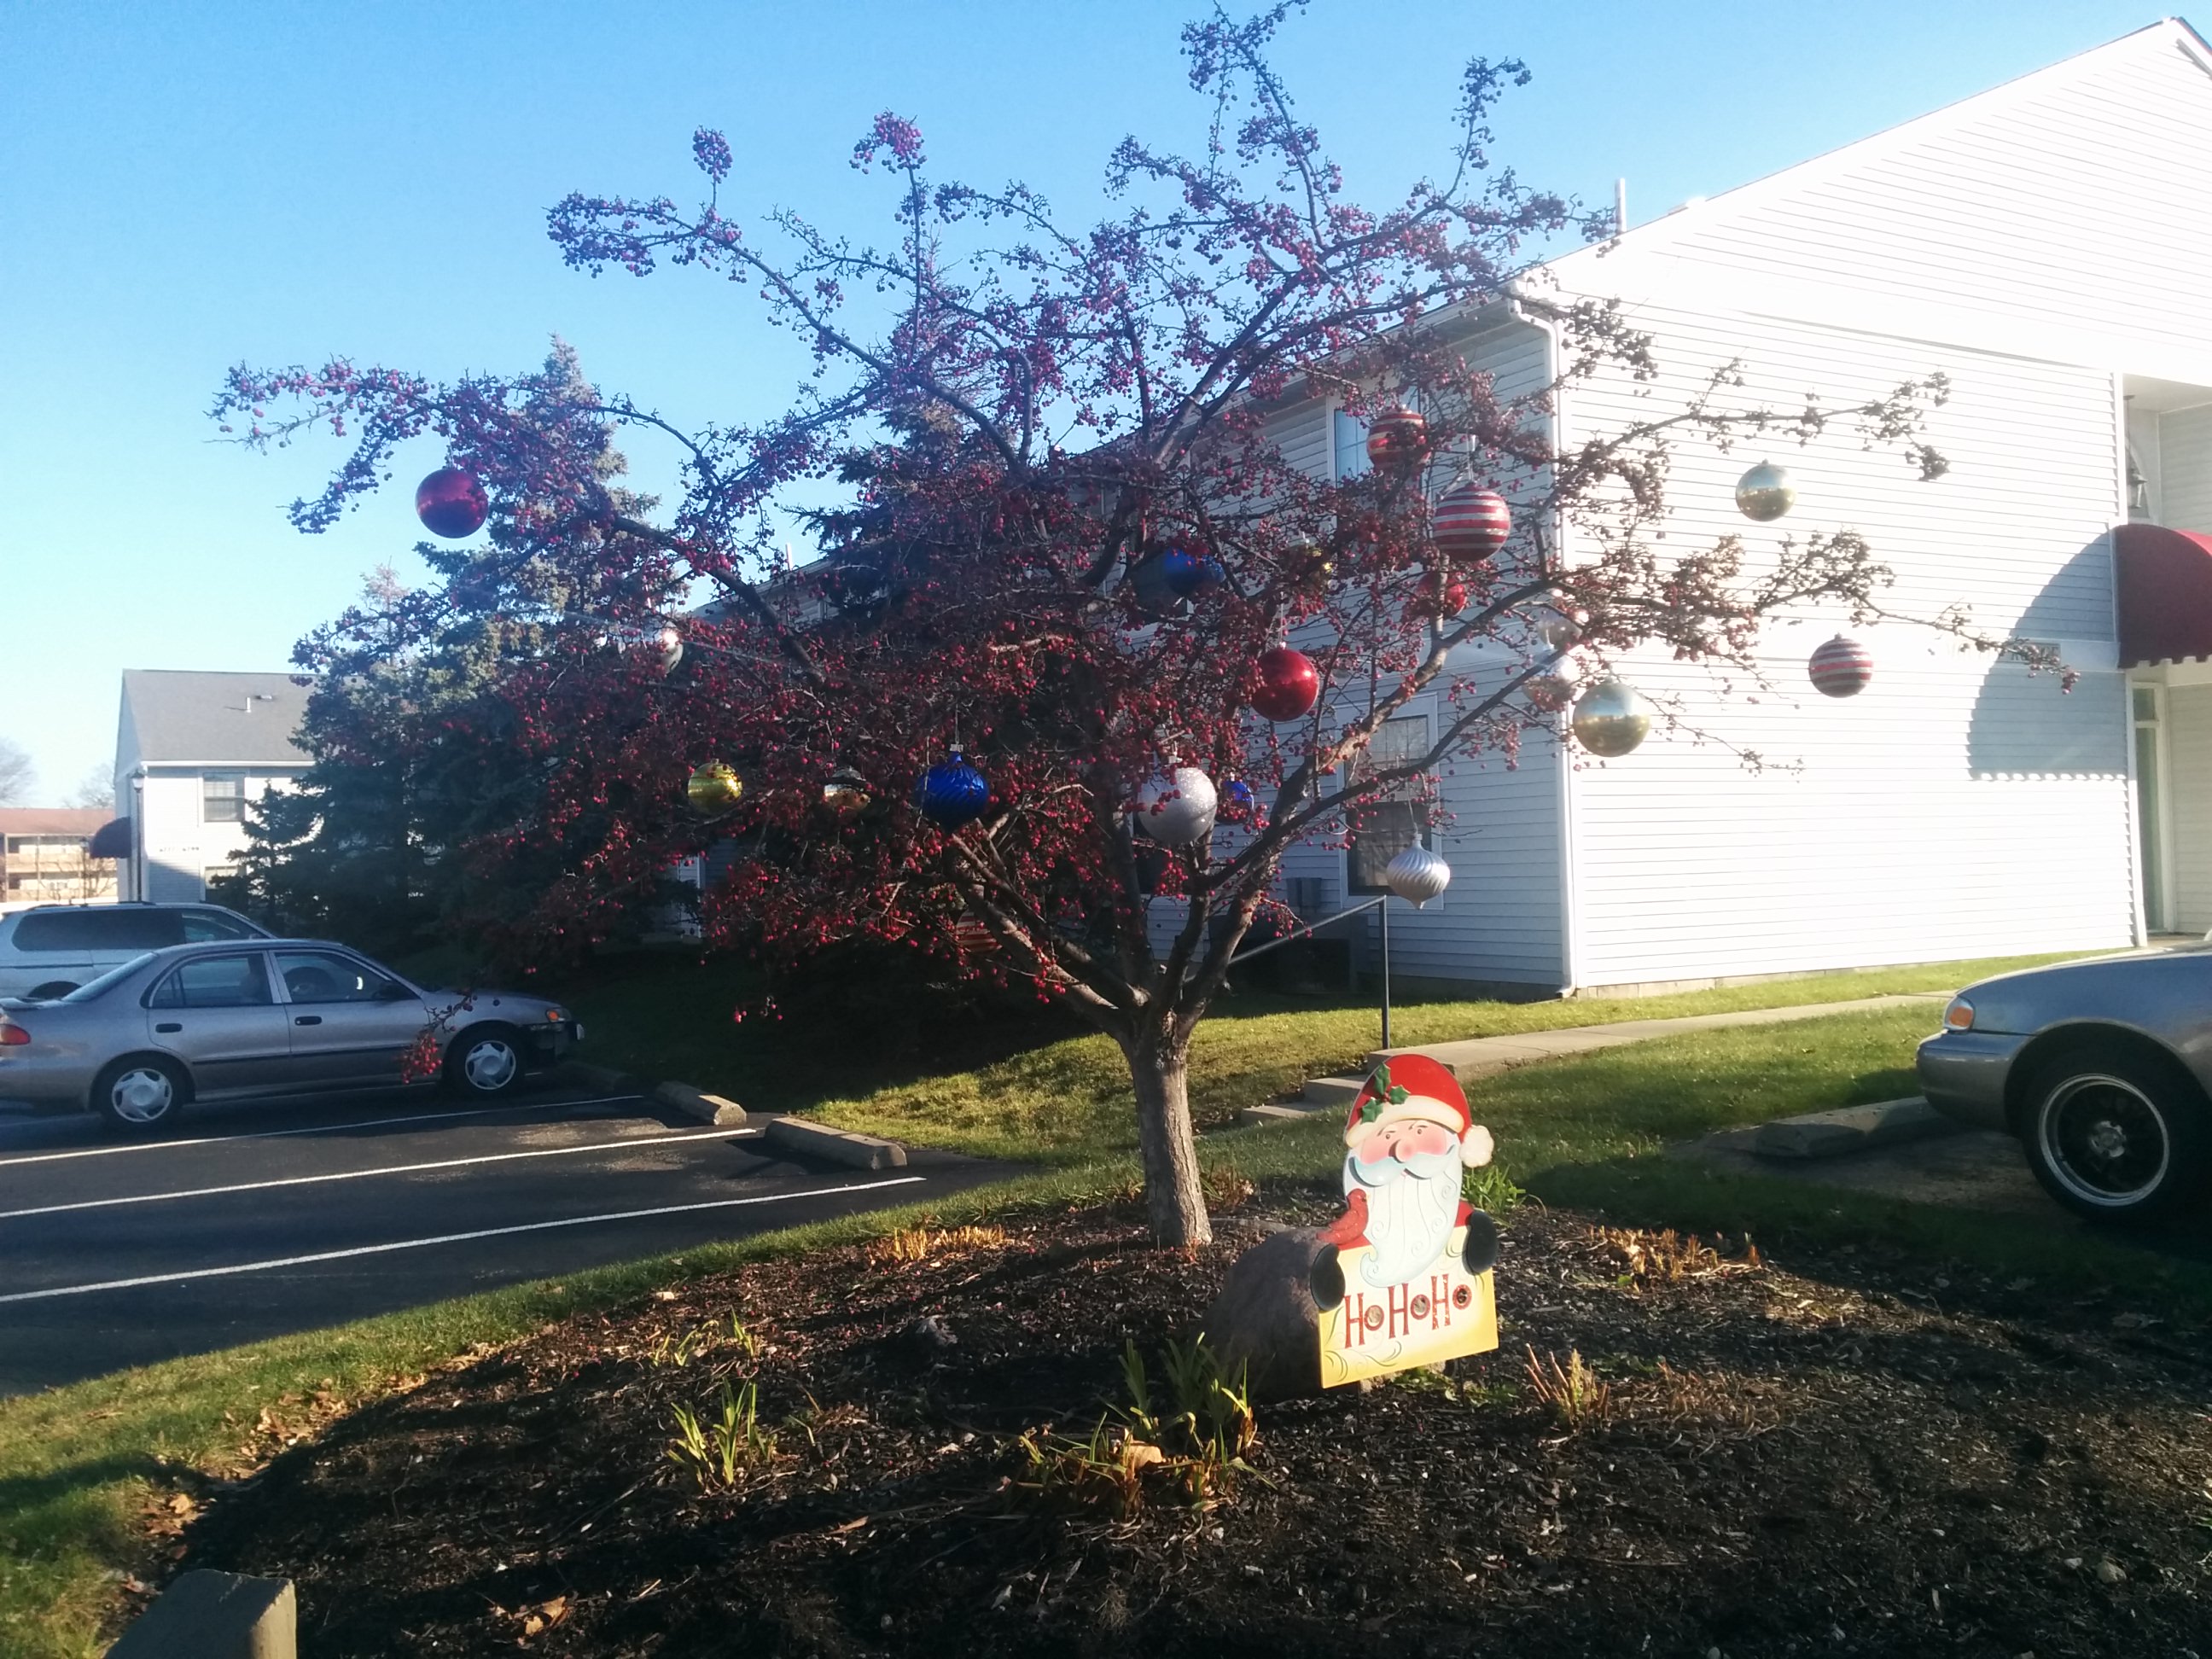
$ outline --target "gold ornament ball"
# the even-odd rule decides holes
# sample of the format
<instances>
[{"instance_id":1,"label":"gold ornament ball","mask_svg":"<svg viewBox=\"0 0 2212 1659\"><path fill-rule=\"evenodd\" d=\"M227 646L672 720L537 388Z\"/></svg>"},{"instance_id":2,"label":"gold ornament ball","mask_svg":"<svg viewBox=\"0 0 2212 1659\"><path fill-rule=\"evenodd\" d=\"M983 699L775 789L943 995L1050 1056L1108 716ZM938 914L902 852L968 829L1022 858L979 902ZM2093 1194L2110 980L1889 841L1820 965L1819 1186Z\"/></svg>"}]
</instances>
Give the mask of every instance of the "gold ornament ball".
<instances>
[{"instance_id":1,"label":"gold ornament ball","mask_svg":"<svg viewBox=\"0 0 2212 1659\"><path fill-rule=\"evenodd\" d=\"M730 811L737 805L743 794L743 783L738 774L723 762L711 761L695 769L688 778L685 792L689 805L703 814L713 816Z\"/></svg>"},{"instance_id":2,"label":"gold ornament ball","mask_svg":"<svg viewBox=\"0 0 2212 1659\"><path fill-rule=\"evenodd\" d=\"M1778 520L1790 511L1796 498L1796 490L1788 470L1764 460L1744 474L1736 485L1735 501L1740 510L1751 520L1763 523Z\"/></svg>"},{"instance_id":3,"label":"gold ornament ball","mask_svg":"<svg viewBox=\"0 0 2212 1659\"><path fill-rule=\"evenodd\" d=\"M1589 688L1574 704L1571 727L1575 738L1586 751L1603 758L1620 757L1635 750L1648 736L1651 722L1647 706L1632 686L1614 677Z\"/></svg>"}]
</instances>

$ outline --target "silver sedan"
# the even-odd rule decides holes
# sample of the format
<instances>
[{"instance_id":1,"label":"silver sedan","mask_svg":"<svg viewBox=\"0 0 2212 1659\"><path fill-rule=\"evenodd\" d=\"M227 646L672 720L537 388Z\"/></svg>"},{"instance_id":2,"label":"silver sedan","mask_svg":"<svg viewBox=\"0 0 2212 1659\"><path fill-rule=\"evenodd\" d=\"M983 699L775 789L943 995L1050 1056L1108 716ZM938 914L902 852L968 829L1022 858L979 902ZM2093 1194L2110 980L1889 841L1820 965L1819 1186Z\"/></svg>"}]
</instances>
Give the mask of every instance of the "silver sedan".
<instances>
[{"instance_id":1,"label":"silver sedan","mask_svg":"<svg viewBox=\"0 0 2212 1659\"><path fill-rule=\"evenodd\" d=\"M2212 1171L2212 951L2200 947L2162 953L2101 958L2005 975L1970 986L1948 1006L1942 1030L1919 1045L1916 1066L1924 1095L1937 1109L1970 1125L2002 1129L2019 1137L2035 1176L2058 1202L2093 1220L2147 1221L2179 1212L2202 1195Z\"/></svg>"},{"instance_id":2,"label":"silver sedan","mask_svg":"<svg viewBox=\"0 0 2212 1659\"><path fill-rule=\"evenodd\" d=\"M495 1097L516 1087L529 1071L555 1062L582 1036L580 1028L559 1004L505 992L459 993L426 989L363 956L325 941L254 940L173 947L140 955L56 1000L0 1000L0 1098L98 1112L122 1130L147 1133L172 1123L187 1103L386 1087L441 1080L462 1094Z\"/></svg>"}]
</instances>

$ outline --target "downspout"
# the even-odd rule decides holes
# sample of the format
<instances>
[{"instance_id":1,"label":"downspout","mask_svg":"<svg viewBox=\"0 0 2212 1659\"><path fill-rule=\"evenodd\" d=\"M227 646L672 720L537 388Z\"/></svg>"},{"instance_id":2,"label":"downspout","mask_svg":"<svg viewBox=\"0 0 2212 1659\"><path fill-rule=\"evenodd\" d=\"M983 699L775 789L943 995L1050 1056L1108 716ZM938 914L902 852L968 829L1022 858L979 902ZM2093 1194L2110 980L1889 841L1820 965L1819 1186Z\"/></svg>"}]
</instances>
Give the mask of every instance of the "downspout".
<instances>
[{"instance_id":1,"label":"downspout","mask_svg":"<svg viewBox=\"0 0 2212 1659\"><path fill-rule=\"evenodd\" d=\"M1578 984L1580 908L1577 887L1576 804L1571 751L1559 730L1567 718L1564 711L1554 717L1557 799L1559 820L1559 995L1571 995ZM1547 376L1553 388L1549 442L1554 456L1563 452L1567 428L1566 395L1562 381L1565 349L1561 330L1553 319L1523 305L1522 278L1510 279L1504 289L1515 316L1540 331L1546 342ZM1569 527L1564 514L1556 514L1551 527L1555 565L1565 566L1568 559Z\"/></svg>"},{"instance_id":2,"label":"downspout","mask_svg":"<svg viewBox=\"0 0 2212 1659\"><path fill-rule=\"evenodd\" d=\"M131 776L131 821L132 832L131 854L131 899L140 902L145 901L145 841L144 799L145 768L142 765L134 769Z\"/></svg>"},{"instance_id":3,"label":"downspout","mask_svg":"<svg viewBox=\"0 0 2212 1659\"><path fill-rule=\"evenodd\" d=\"M2136 737L2132 679L2120 648L2117 528L2130 521L2129 441L2124 377L2116 371L2111 377L2112 405L2115 439L2113 521L2108 531L2112 634L2120 669L2121 736L2125 778L2123 813L2128 866L2133 876L2130 884L2130 931L2133 944L2139 947L2148 945L2152 927L2148 913L2148 889L2154 873L2145 867L2141 781L2136 759ZM2163 824L2157 826L2160 862L2168 860ZM2172 777L2162 775L2159 781L2161 802L2172 787ZM2172 898L2168 893L2166 906L2172 924Z\"/></svg>"}]
</instances>

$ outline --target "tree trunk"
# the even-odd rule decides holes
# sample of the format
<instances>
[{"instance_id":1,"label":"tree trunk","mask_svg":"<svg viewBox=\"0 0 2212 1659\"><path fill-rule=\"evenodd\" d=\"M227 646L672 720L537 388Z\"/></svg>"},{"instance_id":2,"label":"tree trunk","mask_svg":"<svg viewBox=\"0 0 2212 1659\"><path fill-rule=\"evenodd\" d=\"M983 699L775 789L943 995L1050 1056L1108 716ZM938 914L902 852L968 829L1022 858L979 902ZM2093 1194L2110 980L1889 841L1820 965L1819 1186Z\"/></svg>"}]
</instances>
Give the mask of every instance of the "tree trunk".
<instances>
[{"instance_id":1,"label":"tree trunk","mask_svg":"<svg viewBox=\"0 0 2212 1659\"><path fill-rule=\"evenodd\" d=\"M1212 1235L1202 1189L1187 1093L1187 1051L1170 1050L1157 1034L1149 1034L1125 1049L1134 1087L1149 1224L1157 1243L1167 1247L1198 1246L1211 1243Z\"/></svg>"}]
</instances>

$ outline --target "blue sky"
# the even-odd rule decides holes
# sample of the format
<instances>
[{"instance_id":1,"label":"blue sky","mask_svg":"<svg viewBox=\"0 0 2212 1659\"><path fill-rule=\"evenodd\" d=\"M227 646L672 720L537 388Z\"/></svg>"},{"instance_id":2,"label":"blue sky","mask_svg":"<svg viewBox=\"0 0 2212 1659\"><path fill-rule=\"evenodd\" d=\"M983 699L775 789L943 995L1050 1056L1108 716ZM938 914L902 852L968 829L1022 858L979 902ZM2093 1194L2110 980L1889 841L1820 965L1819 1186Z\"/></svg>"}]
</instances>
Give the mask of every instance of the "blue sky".
<instances>
[{"instance_id":1,"label":"blue sky","mask_svg":"<svg viewBox=\"0 0 2212 1659\"><path fill-rule=\"evenodd\" d=\"M812 0L811 3L266 5L0 2L0 732L32 751L46 800L112 757L119 672L127 667L279 669L297 637L343 607L380 561L415 570L410 492L398 483L325 536L299 536L281 511L338 459L327 441L266 458L218 445L204 413L225 368L354 357L443 376L533 367L555 332L575 343L592 377L683 420L753 418L775 410L804 366L738 289L686 272L593 280L565 270L544 234L544 210L570 189L693 198L689 136L701 124L726 131L737 160L725 204L744 217L781 205L865 235L884 225L887 196L847 166L851 143L881 108L917 119L939 175L1029 179L1079 223L1111 145L1126 133L1193 145L1206 110L1184 88L1176 33L1196 0L1094 4ZM1297 97L1363 198L1382 200L1443 161L1456 68L1470 54L1522 57L1536 76L1499 114L1498 155L1529 181L1603 203L1625 174L1636 222L1835 147L2155 21L2131 0L1797 0L1792 4L1632 0L1412 9L1316 0L1279 53ZM665 455L630 443L642 485L665 478Z\"/></svg>"}]
</instances>

